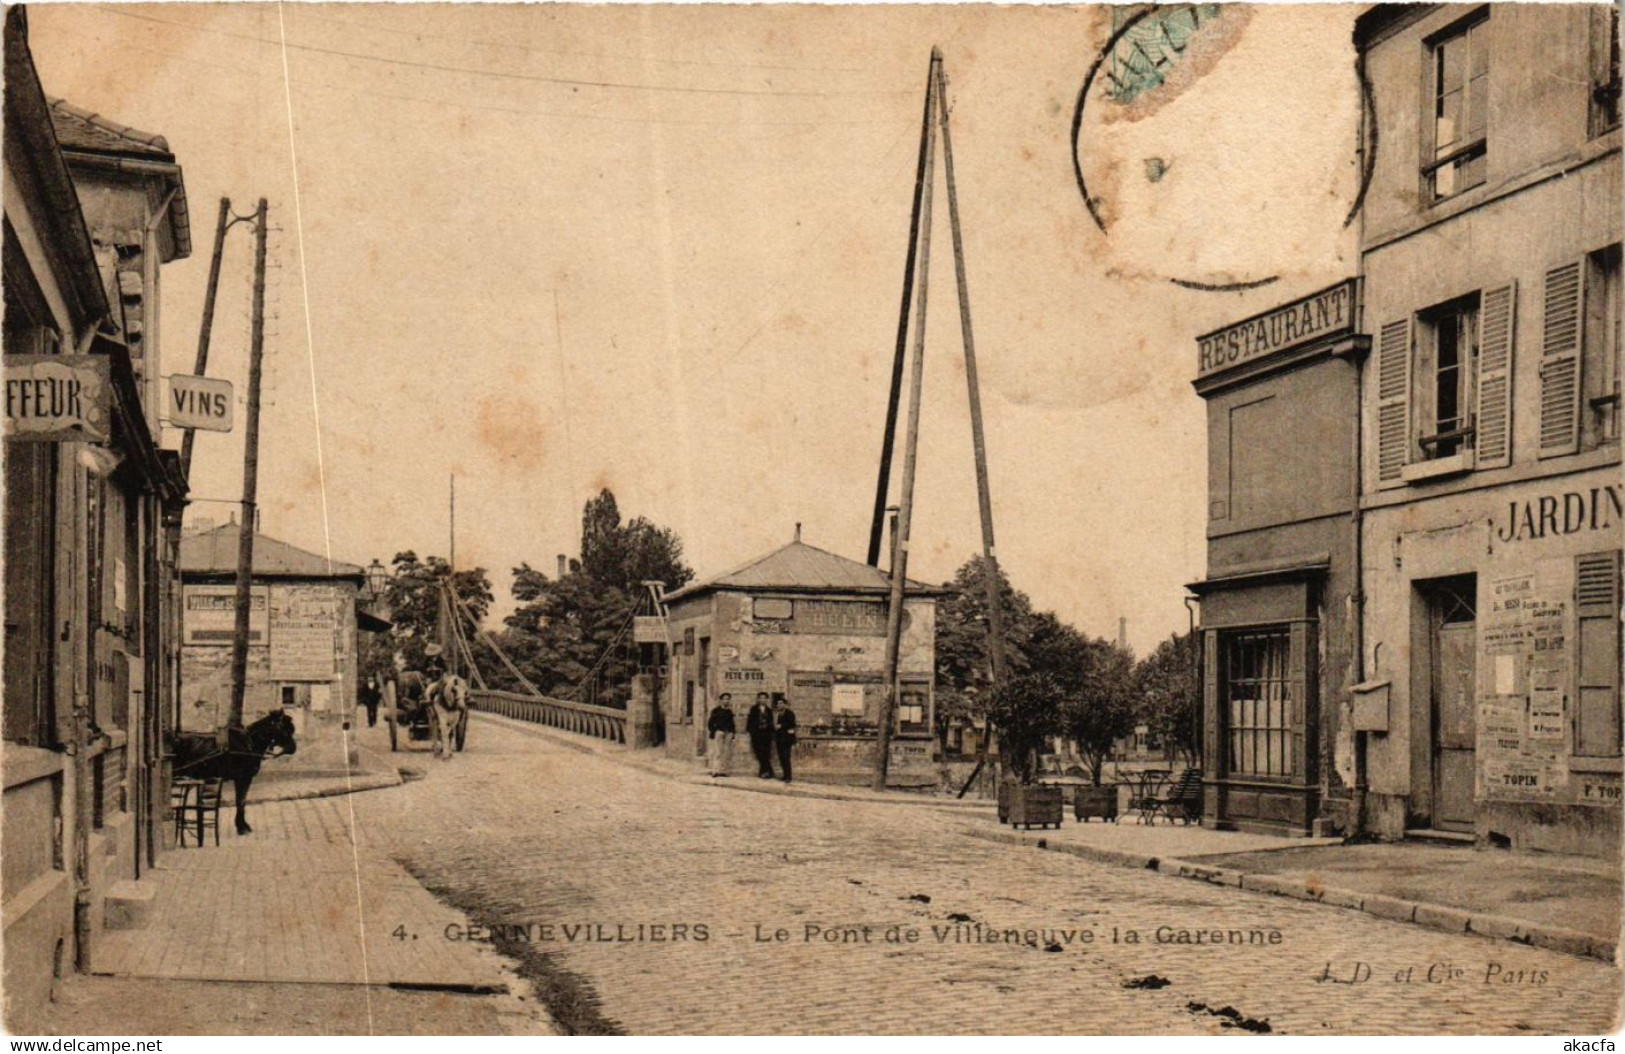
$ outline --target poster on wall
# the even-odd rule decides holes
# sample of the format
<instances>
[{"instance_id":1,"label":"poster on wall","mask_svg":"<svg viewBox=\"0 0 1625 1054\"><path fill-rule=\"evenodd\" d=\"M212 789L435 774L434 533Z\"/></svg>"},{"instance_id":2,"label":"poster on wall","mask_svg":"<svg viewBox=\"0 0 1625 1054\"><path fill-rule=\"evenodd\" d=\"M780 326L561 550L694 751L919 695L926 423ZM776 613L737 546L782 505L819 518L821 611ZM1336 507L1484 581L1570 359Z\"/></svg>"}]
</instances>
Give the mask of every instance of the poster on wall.
<instances>
[{"instance_id":1,"label":"poster on wall","mask_svg":"<svg viewBox=\"0 0 1625 1054\"><path fill-rule=\"evenodd\" d=\"M281 681L331 681L336 675L338 657L335 648L336 633L340 626L340 599L334 587L326 585L275 586L271 594L270 617L271 638L270 661L272 678Z\"/></svg>"},{"instance_id":2,"label":"poster on wall","mask_svg":"<svg viewBox=\"0 0 1625 1054\"><path fill-rule=\"evenodd\" d=\"M232 644L235 629L236 607L236 591L233 585L185 585L183 593L183 609L184 643L188 645L227 646ZM250 646L267 644L269 587L251 587L250 597L249 640Z\"/></svg>"},{"instance_id":3,"label":"poster on wall","mask_svg":"<svg viewBox=\"0 0 1625 1054\"><path fill-rule=\"evenodd\" d=\"M1567 689L1569 669L1566 634L1567 602L1529 573L1491 581L1488 585L1489 604L1479 631L1482 658L1477 719L1477 763L1476 798L1481 801L1538 802L1558 800L1568 793L1567 724Z\"/></svg>"}]
</instances>

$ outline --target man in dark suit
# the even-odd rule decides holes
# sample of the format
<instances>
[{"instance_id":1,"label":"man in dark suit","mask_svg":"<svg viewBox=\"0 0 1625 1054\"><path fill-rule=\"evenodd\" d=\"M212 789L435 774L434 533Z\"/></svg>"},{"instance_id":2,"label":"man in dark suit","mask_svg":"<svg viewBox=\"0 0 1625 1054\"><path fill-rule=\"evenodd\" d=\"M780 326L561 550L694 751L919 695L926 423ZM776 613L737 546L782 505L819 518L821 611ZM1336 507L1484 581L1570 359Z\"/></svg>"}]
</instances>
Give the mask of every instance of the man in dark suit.
<instances>
[{"instance_id":1,"label":"man in dark suit","mask_svg":"<svg viewBox=\"0 0 1625 1054\"><path fill-rule=\"evenodd\" d=\"M781 780L786 783L791 782L792 776L791 756L796 739L796 717L785 696L781 694L774 697L773 713L774 739L777 750Z\"/></svg>"},{"instance_id":2,"label":"man in dark suit","mask_svg":"<svg viewBox=\"0 0 1625 1054\"><path fill-rule=\"evenodd\" d=\"M774 735L774 719L767 692L758 692L753 706L747 714L746 727L752 751L758 763L759 778L769 779L774 777L771 759Z\"/></svg>"},{"instance_id":3,"label":"man in dark suit","mask_svg":"<svg viewBox=\"0 0 1625 1054\"><path fill-rule=\"evenodd\" d=\"M707 759L710 776L715 777L728 777L731 766L736 732L735 718L731 703L731 693L721 693L717 706L710 711L707 724L708 734Z\"/></svg>"}]
</instances>

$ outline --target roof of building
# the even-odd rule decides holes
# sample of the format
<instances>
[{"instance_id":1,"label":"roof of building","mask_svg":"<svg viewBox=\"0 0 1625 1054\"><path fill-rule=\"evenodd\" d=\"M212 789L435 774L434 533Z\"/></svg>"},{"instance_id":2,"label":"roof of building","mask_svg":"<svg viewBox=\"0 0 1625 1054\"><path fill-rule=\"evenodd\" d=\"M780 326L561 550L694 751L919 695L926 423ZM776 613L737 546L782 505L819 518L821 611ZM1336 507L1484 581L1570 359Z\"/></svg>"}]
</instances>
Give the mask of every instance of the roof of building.
<instances>
[{"instance_id":1,"label":"roof of building","mask_svg":"<svg viewBox=\"0 0 1625 1054\"><path fill-rule=\"evenodd\" d=\"M165 137L132 128L58 98L49 101L57 138L63 149L135 155L163 161L174 161L174 156Z\"/></svg>"},{"instance_id":2,"label":"roof of building","mask_svg":"<svg viewBox=\"0 0 1625 1054\"><path fill-rule=\"evenodd\" d=\"M253 573L256 577L338 578L361 577L366 572L359 566L326 558L257 532L254 536ZM217 528L183 538L180 545L179 563L182 574L207 575L235 573L238 561L239 524L229 523Z\"/></svg>"},{"instance_id":3,"label":"roof of building","mask_svg":"<svg viewBox=\"0 0 1625 1054\"><path fill-rule=\"evenodd\" d=\"M686 586L668 595L668 599L679 599L708 591L729 589L775 591L850 593L887 593L890 588L890 577L879 569L806 544L798 539L730 571ZM911 580L906 585L912 594L936 594L940 589Z\"/></svg>"},{"instance_id":4,"label":"roof of building","mask_svg":"<svg viewBox=\"0 0 1625 1054\"><path fill-rule=\"evenodd\" d=\"M187 258L191 253L189 210L183 175L165 137L133 128L58 98L48 100L57 142L70 164L122 168L131 162L158 167L145 169L148 176L162 178L171 192L167 214L173 253L165 260Z\"/></svg>"}]
</instances>

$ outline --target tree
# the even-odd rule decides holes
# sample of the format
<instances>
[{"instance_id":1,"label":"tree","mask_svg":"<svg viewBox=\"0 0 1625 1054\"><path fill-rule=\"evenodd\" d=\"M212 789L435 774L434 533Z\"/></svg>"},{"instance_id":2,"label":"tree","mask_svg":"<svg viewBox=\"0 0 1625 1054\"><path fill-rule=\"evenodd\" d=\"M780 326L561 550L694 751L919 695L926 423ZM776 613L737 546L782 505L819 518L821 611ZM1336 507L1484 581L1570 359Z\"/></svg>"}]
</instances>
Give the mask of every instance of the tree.
<instances>
[{"instance_id":1,"label":"tree","mask_svg":"<svg viewBox=\"0 0 1625 1054\"><path fill-rule=\"evenodd\" d=\"M1006 679L993 689L987 707L987 717L999 733L1001 756L1019 783L1025 786L1032 784L1037 775L1037 756L1048 737L1061 731L1062 693L1060 687L1051 676L1039 673Z\"/></svg>"},{"instance_id":2,"label":"tree","mask_svg":"<svg viewBox=\"0 0 1625 1054\"><path fill-rule=\"evenodd\" d=\"M397 553L392 561L393 573L386 587L385 602L393 627L389 635L389 661L397 651L409 668L421 668L425 660L427 643L439 640L440 585L450 570L444 558L431 555L421 561L413 550ZM494 600L491 584L483 567L456 572L451 578L454 593L475 617L476 626L482 622ZM374 646L369 661L381 667L383 647ZM381 668L366 671L372 673L387 673Z\"/></svg>"},{"instance_id":3,"label":"tree","mask_svg":"<svg viewBox=\"0 0 1625 1054\"><path fill-rule=\"evenodd\" d=\"M594 681L605 687L605 697L596 700L607 705L624 705L636 666L636 651L625 631L647 581L659 581L672 590L691 581L694 572L683 562L681 541L674 532L639 516L623 525L615 496L606 489L585 504L582 521L581 560L570 564L564 576L555 580L527 563L513 569L512 595L521 604L505 621L498 643L521 671L543 694L572 695L588 674L604 660ZM492 675L495 683L520 687L506 670Z\"/></svg>"},{"instance_id":4,"label":"tree","mask_svg":"<svg viewBox=\"0 0 1625 1054\"><path fill-rule=\"evenodd\" d=\"M1077 672L1065 704L1065 734L1076 742L1095 787L1101 784L1104 766L1117 740L1132 731L1135 714L1135 664L1131 653L1124 647L1099 639L1087 639L1079 635Z\"/></svg>"},{"instance_id":5,"label":"tree","mask_svg":"<svg viewBox=\"0 0 1625 1054\"><path fill-rule=\"evenodd\" d=\"M944 742L952 720L982 716L992 686L991 662L988 650L988 609L985 583L986 563L979 554L967 561L945 587L951 592L938 603L935 641L937 729L939 739ZM1008 677L1017 675L1027 669L1025 649L1030 636L1033 611L1028 595L1013 588L1000 568L1000 586Z\"/></svg>"},{"instance_id":6,"label":"tree","mask_svg":"<svg viewBox=\"0 0 1625 1054\"><path fill-rule=\"evenodd\" d=\"M1161 642L1153 652L1140 662L1135 672L1137 716L1153 737L1164 745L1170 759L1181 758L1191 767L1199 765L1200 745L1200 689L1197 665L1198 650L1193 636L1187 633L1173 635Z\"/></svg>"}]
</instances>

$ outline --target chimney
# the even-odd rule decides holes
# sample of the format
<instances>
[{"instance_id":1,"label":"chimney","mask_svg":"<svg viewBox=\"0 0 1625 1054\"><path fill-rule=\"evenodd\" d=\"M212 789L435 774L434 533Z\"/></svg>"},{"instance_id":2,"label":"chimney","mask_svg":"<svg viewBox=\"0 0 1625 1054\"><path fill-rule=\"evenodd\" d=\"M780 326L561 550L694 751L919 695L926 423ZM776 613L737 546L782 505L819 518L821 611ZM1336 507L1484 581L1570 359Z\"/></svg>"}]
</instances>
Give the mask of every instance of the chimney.
<instances>
[{"instance_id":1,"label":"chimney","mask_svg":"<svg viewBox=\"0 0 1625 1054\"><path fill-rule=\"evenodd\" d=\"M1126 617L1120 617L1119 622L1119 626L1118 643L1120 647L1128 648L1127 625L1127 621Z\"/></svg>"},{"instance_id":2,"label":"chimney","mask_svg":"<svg viewBox=\"0 0 1625 1054\"><path fill-rule=\"evenodd\" d=\"M801 524L798 520L795 525L794 536L794 541L799 543L801 540Z\"/></svg>"},{"instance_id":3,"label":"chimney","mask_svg":"<svg viewBox=\"0 0 1625 1054\"><path fill-rule=\"evenodd\" d=\"M562 579L567 576L568 570L568 563L566 555L561 553L557 555L557 578Z\"/></svg>"}]
</instances>

